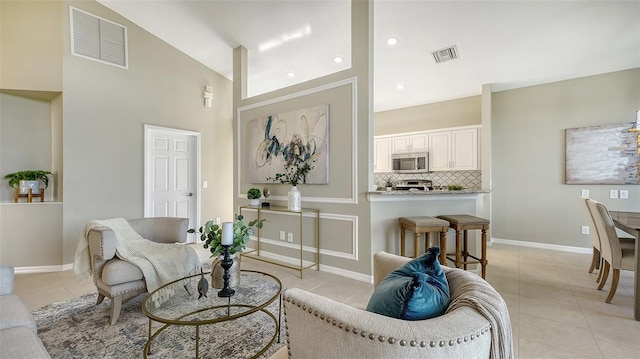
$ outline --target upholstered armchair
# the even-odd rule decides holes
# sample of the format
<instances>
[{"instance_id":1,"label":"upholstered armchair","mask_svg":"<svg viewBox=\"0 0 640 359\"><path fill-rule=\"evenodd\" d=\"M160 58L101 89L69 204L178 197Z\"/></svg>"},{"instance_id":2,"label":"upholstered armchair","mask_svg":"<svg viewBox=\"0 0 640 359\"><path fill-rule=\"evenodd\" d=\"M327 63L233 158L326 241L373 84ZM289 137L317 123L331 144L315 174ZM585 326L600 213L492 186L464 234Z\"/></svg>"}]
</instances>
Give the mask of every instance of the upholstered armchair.
<instances>
[{"instance_id":1,"label":"upholstered armchair","mask_svg":"<svg viewBox=\"0 0 640 359\"><path fill-rule=\"evenodd\" d=\"M284 307L288 349L290 358L402 358L489 358L492 345L498 347L500 343L494 342L492 333L495 329L490 321L477 310L468 306L459 306L443 315L425 320L408 321L384 316L352 307L293 287L284 292ZM503 298L477 274L443 266L450 288L452 303L457 297L469 295L467 284L477 282L489 293L489 306L493 306L505 314L503 318L508 322L508 313ZM411 259L383 252L374 255L374 285L377 286L387 274L408 262ZM512 351L511 327L509 322L505 329L506 336L502 344L507 344L503 357L511 357Z\"/></svg>"},{"instance_id":2,"label":"upholstered armchair","mask_svg":"<svg viewBox=\"0 0 640 359\"><path fill-rule=\"evenodd\" d=\"M87 236L89 244L89 251L94 280L99 296L96 304L100 304L106 296L111 300L110 319L111 326L117 322L123 301L130 298L146 292L146 285L142 271L135 265L120 259L116 255L116 235L111 229L98 227L90 230ZM186 218L156 217L154 218L143 218L127 220L133 229L144 238L159 243L168 243L185 242L187 234L189 220Z\"/></svg>"}]
</instances>

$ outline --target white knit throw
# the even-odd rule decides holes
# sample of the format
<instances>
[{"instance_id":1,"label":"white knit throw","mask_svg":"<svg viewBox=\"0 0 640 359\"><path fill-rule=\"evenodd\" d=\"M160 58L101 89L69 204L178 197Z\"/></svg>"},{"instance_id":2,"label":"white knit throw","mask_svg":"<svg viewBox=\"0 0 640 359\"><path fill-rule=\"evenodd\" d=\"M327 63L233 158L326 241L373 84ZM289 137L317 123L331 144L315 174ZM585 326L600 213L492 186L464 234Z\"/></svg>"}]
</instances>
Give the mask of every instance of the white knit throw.
<instances>
[{"instance_id":1,"label":"white knit throw","mask_svg":"<svg viewBox=\"0 0 640 359\"><path fill-rule=\"evenodd\" d=\"M116 253L118 257L139 267L143 273L148 291L151 292L165 284L191 274L195 274L200 265L199 257L193 248L178 244L158 243L142 238L129 224L125 219L117 218L104 220L92 220L85 227L84 233L80 237L77 245L74 263L74 271L79 277L91 273L92 269L87 236L90 230L97 227L105 227L111 229L115 232L117 242Z\"/></svg>"},{"instance_id":2,"label":"white knit throw","mask_svg":"<svg viewBox=\"0 0 640 359\"><path fill-rule=\"evenodd\" d=\"M514 357L512 331L509 313L506 304L502 298L492 286L484 280L461 280L459 279L454 282L464 283L454 288L450 288L452 293L456 292L456 297L451 302L445 314L454 310L462 306L468 306L474 308L484 316L491 324L491 334L492 338L491 343L490 357L493 359L509 359ZM453 270L446 273L449 284L454 278L462 276L475 276L475 274L460 270Z\"/></svg>"}]
</instances>

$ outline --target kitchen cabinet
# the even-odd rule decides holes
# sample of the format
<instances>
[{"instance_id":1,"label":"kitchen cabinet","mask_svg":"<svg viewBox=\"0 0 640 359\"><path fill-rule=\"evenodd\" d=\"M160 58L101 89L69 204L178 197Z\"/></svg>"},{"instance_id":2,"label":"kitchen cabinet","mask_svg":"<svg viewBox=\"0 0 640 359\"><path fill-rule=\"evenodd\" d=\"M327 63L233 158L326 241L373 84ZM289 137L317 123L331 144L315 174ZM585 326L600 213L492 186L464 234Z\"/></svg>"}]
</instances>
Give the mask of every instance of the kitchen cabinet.
<instances>
[{"instance_id":1,"label":"kitchen cabinet","mask_svg":"<svg viewBox=\"0 0 640 359\"><path fill-rule=\"evenodd\" d=\"M378 138L374 138L374 172L391 172L391 137L380 137Z\"/></svg>"},{"instance_id":2,"label":"kitchen cabinet","mask_svg":"<svg viewBox=\"0 0 640 359\"><path fill-rule=\"evenodd\" d=\"M428 142L429 140L430 171L478 170L478 128L471 128L465 129L446 131L430 132Z\"/></svg>"},{"instance_id":3,"label":"kitchen cabinet","mask_svg":"<svg viewBox=\"0 0 640 359\"><path fill-rule=\"evenodd\" d=\"M392 137L392 153L400 153L419 152L423 152L428 150L428 133L418 133L418 134L395 136Z\"/></svg>"}]
</instances>

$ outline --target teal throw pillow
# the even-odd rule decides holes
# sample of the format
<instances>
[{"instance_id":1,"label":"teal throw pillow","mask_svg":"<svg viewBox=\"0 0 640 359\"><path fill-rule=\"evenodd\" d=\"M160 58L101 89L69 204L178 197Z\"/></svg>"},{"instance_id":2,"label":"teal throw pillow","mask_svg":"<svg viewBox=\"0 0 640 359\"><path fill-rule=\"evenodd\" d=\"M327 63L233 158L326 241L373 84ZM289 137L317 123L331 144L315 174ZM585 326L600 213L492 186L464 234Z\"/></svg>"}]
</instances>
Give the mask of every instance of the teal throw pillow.
<instances>
[{"instance_id":1,"label":"teal throw pillow","mask_svg":"<svg viewBox=\"0 0 640 359\"><path fill-rule=\"evenodd\" d=\"M388 274L375 289L367 307L367 311L395 318L407 320L422 320L442 315L446 310L450 302L450 292L446 277L437 259L440 252L439 248L433 246L426 253Z\"/></svg>"}]
</instances>

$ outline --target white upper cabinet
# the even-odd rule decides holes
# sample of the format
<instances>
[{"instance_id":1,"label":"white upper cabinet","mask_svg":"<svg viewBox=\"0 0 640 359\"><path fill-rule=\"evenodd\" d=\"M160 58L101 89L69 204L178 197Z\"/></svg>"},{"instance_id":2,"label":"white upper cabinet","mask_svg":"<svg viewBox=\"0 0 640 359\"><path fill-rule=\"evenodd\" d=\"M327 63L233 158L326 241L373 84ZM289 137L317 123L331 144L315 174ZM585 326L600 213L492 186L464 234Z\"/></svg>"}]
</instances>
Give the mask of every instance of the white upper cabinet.
<instances>
[{"instance_id":1,"label":"white upper cabinet","mask_svg":"<svg viewBox=\"0 0 640 359\"><path fill-rule=\"evenodd\" d=\"M392 137L392 153L400 153L419 152L423 152L428 150L428 133L418 133L418 134L395 136Z\"/></svg>"},{"instance_id":2,"label":"white upper cabinet","mask_svg":"<svg viewBox=\"0 0 640 359\"><path fill-rule=\"evenodd\" d=\"M451 131L444 132L432 133L429 136L430 145L429 158L429 171L449 171L451 162L450 158L451 136Z\"/></svg>"},{"instance_id":3,"label":"white upper cabinet","mask_svg":"<svg viewBox=\"0 0 640 359\"><path fill-rule=\"evenodd\" d=\"M469 128L465 129L433 132L429 133L429 141L430 147L429 151L430 161L430 171L437 171L474 170L478 169L478 128Z\"/></svg>"},{"instance_id":4,"label":"white upper cabinet","mask_svg":"<svg viewBox=\"0 0 640 359\"><path fill-rule=\"evenodd\" d=\"M425 131L399 135L387 135L374 137L374 172L392 172L392 153L429 152L430 171L479 170L479 126L467 126L469 127L451 128L445 130Z\"/></svg>"},{"instance_id":5,"label":"white upper cabinet","mask_svg":"<svg viewBox=\"0 0 640 359\"><path fill-rule=\"evenodd\" d=\"M379 138L374 138L374 172L391 172L391 137L381 137Z\"/></svg>"}]
</instances>

